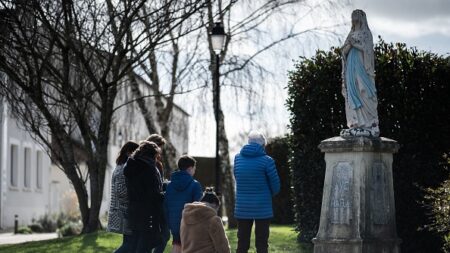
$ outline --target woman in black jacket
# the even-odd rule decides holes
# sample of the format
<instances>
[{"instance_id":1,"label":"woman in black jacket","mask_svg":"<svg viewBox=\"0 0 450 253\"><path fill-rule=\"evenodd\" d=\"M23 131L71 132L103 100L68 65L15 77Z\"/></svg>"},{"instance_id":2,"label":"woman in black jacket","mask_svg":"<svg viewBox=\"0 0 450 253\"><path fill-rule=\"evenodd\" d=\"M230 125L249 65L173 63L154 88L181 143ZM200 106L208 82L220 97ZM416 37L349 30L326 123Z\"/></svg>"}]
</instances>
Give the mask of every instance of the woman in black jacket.
<instances>
[{"instance_id":1,"label":"woman in black jacket","mask_svg":"<svg viewBox=\"0 0 450 253\"><path fill-rule=\"evenodd\" d=\"M128 193L129 202L128 213L128 218L133 237L133 248L131 252L142 253L150 252L153 248L161 243L161 230L160 223L163 203L162 180L160 173L156 166L155 161L160 152L160 148L155 143L147 141L142 141L137 149L128 160L125 166L124 171Z\"/></svg>"}]
</instances>

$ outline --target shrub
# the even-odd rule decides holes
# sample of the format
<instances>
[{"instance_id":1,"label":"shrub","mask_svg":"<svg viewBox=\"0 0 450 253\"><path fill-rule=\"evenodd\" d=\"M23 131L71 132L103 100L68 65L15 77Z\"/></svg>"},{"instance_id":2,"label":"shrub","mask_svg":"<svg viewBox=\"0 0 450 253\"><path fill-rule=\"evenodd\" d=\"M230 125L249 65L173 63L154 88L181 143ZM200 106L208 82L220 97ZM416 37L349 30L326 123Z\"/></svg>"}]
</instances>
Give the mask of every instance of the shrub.
<instances>
[{"instance_id":1,"label":"shrub","mask_svg":"<svg viewBox=\"0 0 450 253\"><path fill-rule=\"evenodd\" d=\"M68 222L68 223L64 225L60 228L57 231L59 237L64 237L77 235L81 233L82 225L79 223L72 222Z\"/></svg>"},{"instance_id":2,"label":"shrub","mask_svg":"<svg viewBox=\"0 0 450 253\"><path fill-rule=\"evenodd\" d=\"M302 58L295 66L296 70L289 73L288 96L287 105L291 115L290 122L291 135L290 142L293 156L290 161L290 165L292 176L292 183L294 190L294 200L295 216L300 242L310 242L318 231L322 197L323 183L325 172L325 162L322 155L317 147L321 140L334 136L344 126L345 116L343 112L343 99L339 89L340 63L338 54L334 51L327 52L319 51L313 59Z\"/></svg>"},{"instance_id":3,"label":"shrub","mask_svg":"<svg viewBox=\"0 0 450 253\"><path fill-rule=\"evenodd\" d=\"M19 226L17 233L20 234L32 234L32 230L29 227L25 226L21 226L20 228Z\"/></svg>"},{"instance_id":4,"label":"shrub","mask_svg":"<svg viewBox=\"0 0 450 253\"><path fill-rule=\"evenodd\" d=\"M46 214L40 218L36 221L36 224L39 224L42 228L42 232L46 232L48 233L55 232L57 228L57 223L56 225L55 218L51 216L53 215L47 214Z\"/></svg>"},{"instance_id":5,"label":"shrub","mask_svg":"<svg viewBox=\"0 0 450 253\"><path fill-rule=\"evenodd\" d=\"M60 228L64 226L66 224L71 222L76 223L80 221L80 216L73 216L69 213L70 214L63 213L61 213L57 215L56 221L57 227Z\"/></svg>"},{"instance_id":6,"label":"shrub","mask_svg":"<svg viewBox=\"0 0 450 253\"><path fill-rule=\"evenodd\" d=\"M71 222L76 223L80 221L80 217L75 215L75 216L68 215L62 212L58 214L49 215L51 214L46 214L33 223L30 227L34 232L45 232L49 233L57 231L57 229L64 227L67 224Z\"/></svg>"},{"instance_id":7,"label":"shrub","mask_svg":"<svg viewBox=\"0 0 450 253\"><path fill-rule=\"evenodd\" d=\"M450 253L450 178L437 188L430 188L426 189L426 200L424 201L425 207L427 207L430 212L430 219L431 221L429 225L424 226L424 228L437 233L441 235L443 239L443 244L442 251L446 253Z\"/></svg>"},{"instance_id":8,"label":"shrub","mask_svg":"<svg viewBox=\"0 0 450 253\"><path fill-rule=\"evenodd\" d=\"M44 229L41 224L37 223L34 223L28 226L32 232L37 233L41 233L45 232Z\"/></svg>"},{"instance_id":9,"label":"shrub","mask_svg":"<svg viewBox=\"0 0 450 253\"><path fill-rule=\"evenodd\" d=\"M423 188L436 188L447 178L448 166L443 157L450 149L450 118L447 114L450 110L448 95L450 91L450 60L432 53L419 51L414 48L409 49L403 44L388 44L381 40L375 48L376 85L378 90L380 127L382 136L397 140L401 146L399 153L394 156L393 168L397 226L399 237L403 240L401 252L439 252L441 245L441 238L438 233L419 229L428 223L427 210L421 203L424 196ZM287 106L290 112L291 146L294 152L290 165L292 170L297 228L300 233L299 240L308 241L318 232L325 166L323 155L317 147L321 140L335 136L346 125L343 98L341 94L341 62L339 50L333 49L327 52L318 51L312 59L301 58L295 65L295 70L289 73L289 77Z\"/></svg>"},{"instance_id":10,"label":"shrub","mask_svg":"<svg viewBox=\"0 0 450 253\"><path fill-rule=\"evenodd\" d=\"M274 197L273 204L274 214L273 223L280 224L292 224L294 221L292 194L291 187L291 180L288 161L290 156L290 151L287 137L279 137L270 140L266 147L267 152L275 161L279 176L280 177L281 187L280 193Z\"/></svg>"}]
</instances>

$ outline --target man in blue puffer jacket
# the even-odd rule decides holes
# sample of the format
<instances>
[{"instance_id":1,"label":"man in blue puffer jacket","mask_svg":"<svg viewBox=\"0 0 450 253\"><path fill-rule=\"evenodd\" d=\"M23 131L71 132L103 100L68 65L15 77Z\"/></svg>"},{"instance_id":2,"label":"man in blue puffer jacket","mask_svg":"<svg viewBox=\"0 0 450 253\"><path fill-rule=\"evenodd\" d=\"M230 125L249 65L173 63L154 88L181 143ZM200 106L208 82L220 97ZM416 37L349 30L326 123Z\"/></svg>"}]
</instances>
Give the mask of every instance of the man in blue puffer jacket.
<instances>
[{"instance_id":1,"label":"man in blue puffer jacket","mask_svg":"<svg viewBox=\"0 0 450 253\"><path fill-rule=\"evenodd\" d=\"M264 149L266 142L264 135L256 131L252 131L248 138L248 142L235 157L234 168L234 174L236 181L236 193L235 216L238 222L238 242L237 253L247 253L250 246L250 240L253 223L255 223L255 245L258 253L264 253L268 252L268 244L270 220L273 216L272 201L272 197L280 191L280 181L274 161L271 157L267 155Z\"/></svg>"},{"instance_id":2,"label":"man in blue puffer jacket","mask_svg":"<svg viewBox=\"0 0 450 253\"><path fill-rule=\"evenodd\" d=\"M178 171L172 173L170 182L167 186L164 203L166 215L172 235L173 247L172 252L176 253L181 251L180 226L182 217L182 213L185 204L201 200L203 193L200 183L193 178L196 168L196 160L190 156L184 155L178 159Z\"/></svg>"}]
</instances>

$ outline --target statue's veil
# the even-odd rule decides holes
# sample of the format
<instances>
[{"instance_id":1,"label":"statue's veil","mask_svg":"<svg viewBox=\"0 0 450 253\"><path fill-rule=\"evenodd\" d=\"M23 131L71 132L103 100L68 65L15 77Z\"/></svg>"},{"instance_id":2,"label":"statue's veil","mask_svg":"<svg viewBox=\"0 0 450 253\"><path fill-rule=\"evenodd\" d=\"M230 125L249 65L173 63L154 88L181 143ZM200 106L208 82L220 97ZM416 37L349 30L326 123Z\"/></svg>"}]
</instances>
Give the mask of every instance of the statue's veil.
<instances>
[{"instance_id":1,"label":"statue's veil","mask_svg":"<svg viewBox=\"0 0 450 253\"><path fill-rule=\"evenodd\" d=\"M369 28L366 15L364 11L357 9L352 12L352 16L355 15L359 20L361 24L361 30L363 31L367 31L371 33L370 29ZM352 23L351 33L354 32L355 32L355 27Z\"/></svg>"},{"instance_id":2,"label":"statue's veil","mask_svg":"<svg viewBox=\"0 0 450 253\"><path fill-rule=\"evenodd\" d=\"M363 50L364 61L364 65L367 72L371 77L375 77L374 64L373 39L371 31L369 28L366 15L364 11L357 9L352 12L352 16L356 14L356 18L360 21L360 29L356 29L356 28L353 24L350 32L347 37L346 42L353 36L357 37Z\"/></svg>"}]
</instances>

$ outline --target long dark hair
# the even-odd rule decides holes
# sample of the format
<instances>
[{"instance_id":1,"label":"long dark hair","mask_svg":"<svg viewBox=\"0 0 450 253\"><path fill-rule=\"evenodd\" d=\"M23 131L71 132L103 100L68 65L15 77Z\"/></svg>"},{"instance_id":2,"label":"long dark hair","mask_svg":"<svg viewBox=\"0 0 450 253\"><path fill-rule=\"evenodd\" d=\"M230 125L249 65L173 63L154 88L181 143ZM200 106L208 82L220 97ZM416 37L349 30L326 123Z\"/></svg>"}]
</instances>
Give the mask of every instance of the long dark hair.
<instances>
[{"instance_id":1,"label":"long dark hair","mask_svg":"<svg viewBox=\"0 0 450 253\"><path fill-rule=\"evenodd\" d=\"M159 146L157 147L163 148L165 145L167 141L160 135L156 134L153 134L149 136L146 140L146 141L153 142Z\"/></svg>"},{"instance_id":2,"label":"long dark hair","mask_svg":"<svg viewBox=\"0 0 450 253\"><path fill-rule=\"evenodd\" d=\"M161 151L157 144L156 144L153 142L146 141L142 141L139 143L139 147L135 150L131 156L133 158L143 157L147 159L151 159L154 160L156 159L156 155L160 153Z\"/></svg>"},{"instance_id":3,"label":"long dark hair","mask_svg":"<svg viewBox=\"0 0 450 253\"><path fill-rule=\"evenodd\" d=\"M125 164L130 154L132 154L139 146L136 142L132 141L127 141L122 147L117 157L116 161L116 165L120 165Z\"/></svg>"}]
</instances>

